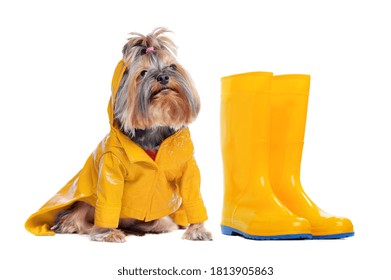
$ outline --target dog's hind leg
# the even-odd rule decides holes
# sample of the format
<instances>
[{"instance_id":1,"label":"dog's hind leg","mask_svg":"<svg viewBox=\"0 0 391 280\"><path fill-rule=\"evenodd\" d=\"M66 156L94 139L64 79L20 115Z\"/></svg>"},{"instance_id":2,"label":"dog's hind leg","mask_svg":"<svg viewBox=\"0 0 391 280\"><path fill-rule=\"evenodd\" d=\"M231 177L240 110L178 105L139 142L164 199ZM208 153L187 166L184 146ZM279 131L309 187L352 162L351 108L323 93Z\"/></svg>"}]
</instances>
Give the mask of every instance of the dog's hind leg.
<instances>
[{"instance_id":1,"label":"dog's hind leg","mask_svg":"<svg viewBox=\"0 0 391 280\"><path fill-rule=\"evenodd\" d=\"M54 226L50 228L57 233L70 233L89 234L93 226L94 214L94 208L88 204L84 202L76 202L68 208L60 212L56 217Z\"/></svg>"}]
</instances>

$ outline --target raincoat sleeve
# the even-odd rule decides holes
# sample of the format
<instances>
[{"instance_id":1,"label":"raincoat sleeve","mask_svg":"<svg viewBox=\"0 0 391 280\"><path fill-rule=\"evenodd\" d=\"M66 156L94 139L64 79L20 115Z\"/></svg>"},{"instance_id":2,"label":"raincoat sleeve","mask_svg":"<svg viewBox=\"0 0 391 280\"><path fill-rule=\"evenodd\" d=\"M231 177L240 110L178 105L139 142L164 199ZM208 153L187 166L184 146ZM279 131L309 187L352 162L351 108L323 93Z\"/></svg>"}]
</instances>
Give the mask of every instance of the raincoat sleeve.
<instances>
[{"instance_id":1,"label":"raincoat sleeve","mask_svg":"<svg viewBox=\"0 0 391 280\"><path fill-rule=\"evenodd\" d=\"M95 216L94 225L107 228L117 228L118 226L120 215L124 184L124 179L126 176L126 168L118 158L113 153L106 153L101 157L99 165L97 188L96 193L97 199L95 209Z\"/></svg>"},{"instance_id":2,"label":"raincoat sleeve","mask_svg":"<svg viewBox=\"0 0 391 280\"><path fill-rule=\"evenodd\" d=\"M182 206L186 213L187 219L189 224L201 223L208 219L206 211L202 198L200 190L200 172L195 160L193 156L190 160L188 160L184 167L183 174L180 181L180 190L182 198Z\"/></svg>"}]
</instances>

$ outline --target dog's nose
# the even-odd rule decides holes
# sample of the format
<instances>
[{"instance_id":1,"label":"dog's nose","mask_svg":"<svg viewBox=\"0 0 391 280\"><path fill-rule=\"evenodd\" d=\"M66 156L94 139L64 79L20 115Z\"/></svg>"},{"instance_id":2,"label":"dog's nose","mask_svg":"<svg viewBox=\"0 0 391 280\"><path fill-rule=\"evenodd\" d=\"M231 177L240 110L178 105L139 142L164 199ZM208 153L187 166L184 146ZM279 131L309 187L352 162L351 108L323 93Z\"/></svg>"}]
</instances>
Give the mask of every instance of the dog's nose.
<instances>
[{"instance_id":1,"label":"dog's nose","mask_svg":"<svg viewBox=\"0 0 391 280\"><path fill-rule=\"evenodd\" d=\"M161 73L163 74L158 75L156 79L157 79L157 80L160 84L164 85L168 84L169 80L169 76L167 74Z\"/></svg>"}]
</instances>

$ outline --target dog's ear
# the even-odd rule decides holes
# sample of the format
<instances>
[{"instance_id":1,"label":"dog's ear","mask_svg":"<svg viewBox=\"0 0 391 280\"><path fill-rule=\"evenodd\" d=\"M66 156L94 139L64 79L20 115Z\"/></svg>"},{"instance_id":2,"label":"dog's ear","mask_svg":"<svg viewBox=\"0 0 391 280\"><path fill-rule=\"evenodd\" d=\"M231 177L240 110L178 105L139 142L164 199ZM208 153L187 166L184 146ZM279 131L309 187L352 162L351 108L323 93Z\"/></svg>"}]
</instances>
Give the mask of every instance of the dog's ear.
<instances>
[{"instance_id":1,"label":"dog's ear","mask_svg":"<svg viewBox=\"0 0 391 280\"><path fill-rule=\"evenodd\" d=\"M123 57L126 57L128 52L129 47L127 43L123 46L122 53L123 53Z\"/></svg>"},{"instance_id":2,"label":"dog's ear","mask_svg":"<svg viewBox=\"0 0 391 280\"><path fill-rule=\"evenodd\" d=\"M141 50L146 48L145 45L144 41L143 43L144 37L140 37L141 36L143 36L136 33L133 34L137 34L138 37L130 37L127 42L123 47L122 51L123 55L123 58L126 60L133 60L137 57L136 56L141 54Z\"/></svg>"}]
</instances>

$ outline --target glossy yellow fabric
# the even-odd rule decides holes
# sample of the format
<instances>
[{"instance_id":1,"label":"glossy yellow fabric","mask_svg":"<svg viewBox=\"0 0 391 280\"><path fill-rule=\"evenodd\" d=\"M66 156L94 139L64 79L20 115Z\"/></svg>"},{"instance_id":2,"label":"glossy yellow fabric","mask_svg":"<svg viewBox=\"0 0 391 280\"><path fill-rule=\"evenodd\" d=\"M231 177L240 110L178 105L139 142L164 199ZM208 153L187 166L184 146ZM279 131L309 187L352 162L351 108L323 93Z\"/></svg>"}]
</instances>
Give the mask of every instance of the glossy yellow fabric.
<instances>
[{"instance_id":1,"label":"glossy yellow fabric","mask_svg":"<svg viewBox=\"0 0 391 280\"><path fill-rule=\"evenodd\" d=\"M292 75L273 76L271 103L271 129L270 174L271 184L274 192L286 207L298 216L306 218L311 224L311 230L314 237L318 236L333 235L353 232L353 226L350 220L345 218L333 216L321 210L308 196L303 189L300 180L300 170L305 130L310 82L310 76L292 74Z\"/></svg>"},{"instance_id":2,"label":"glossy yellow fabric","mask_svg":"<svg viewBox=\"0 0 391 280\"><path fill-rule=\"evenodd\" d=\"M222 77L221 114L221 141L224 175L224 194L222 220L221 225L238 230L245 234L260 237L310 234L310 226L308 221L297 216L287 209L274 194L271 188L269 178L270 101L270 97L272 86L272 73L264 72L255 72Z\"/></svg>"},{"instance_id":3,"label":"glossy yellow fabric","mask_svg":"<svg viewBox=\"0 0 391 280\"><path fill-rule=\"evenodd\" d=\"M76 201L84 201L95 207L95 225L103 227L116 228L120 218L134 218L139 220L150 221L172 214L176 217L178 224L184 225L202 222L208 219L200 192L200 174L193 155L194 150L189 131L186 127L164 140L154 161L136 144L115 127L113 120L113 107L116 93L126 67L122 61L116 67L112 82L112 96L109 103L108 111L111 127L110 133L101 141L78 174L71 180L53 197L26 221L25 226L31 233L38 235L51 235L55 234L50 229L58 212ZM175 216L175 212L180 208L181 212Z\"/></svg>"}]
</instances>

